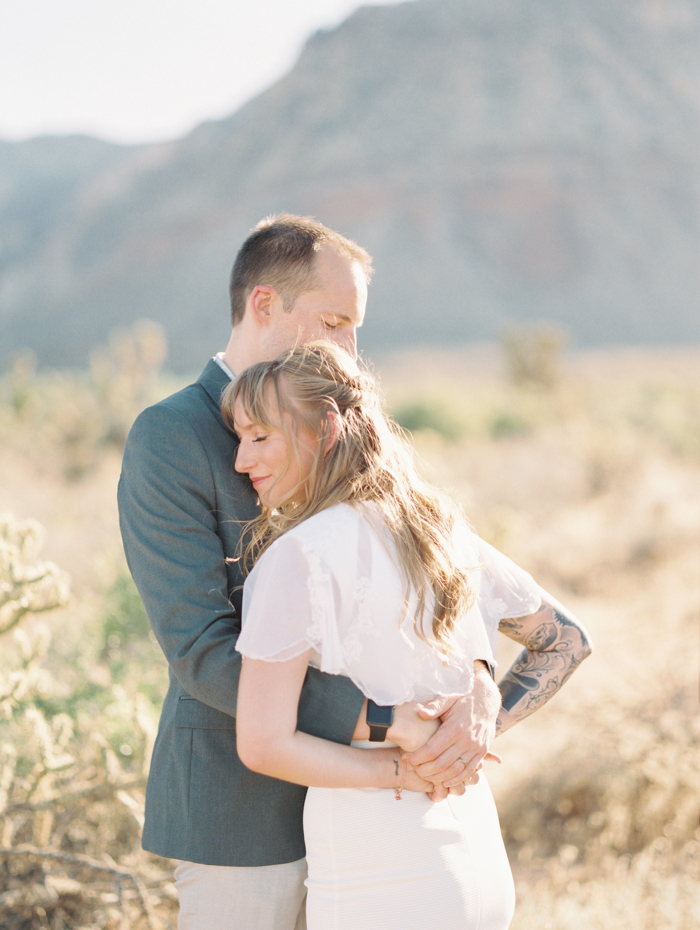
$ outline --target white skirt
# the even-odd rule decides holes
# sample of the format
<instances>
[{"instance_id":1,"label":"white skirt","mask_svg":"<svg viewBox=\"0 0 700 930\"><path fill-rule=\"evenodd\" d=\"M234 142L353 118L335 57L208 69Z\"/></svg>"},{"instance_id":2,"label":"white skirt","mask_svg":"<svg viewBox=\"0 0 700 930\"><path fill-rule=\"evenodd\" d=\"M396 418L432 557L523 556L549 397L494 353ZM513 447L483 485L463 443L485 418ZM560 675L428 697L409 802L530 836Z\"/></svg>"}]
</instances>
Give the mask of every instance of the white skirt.
<instances>
[{"instance_id":1,"label":"white skirt","mask_svg":"<svg viewBox=\"0 0 700 930\"><path fill-rule=\"evenodd\" d=\"M514 912L514 887L491 791L482 772L478 785L469 786L463 796L449 796L445 801L433 803L423 794L405 791L398 802L392 790L309 788L305 805L304 824L308 867L307 930L487 930L507 930Z\"/></svg>"}]
</instances>

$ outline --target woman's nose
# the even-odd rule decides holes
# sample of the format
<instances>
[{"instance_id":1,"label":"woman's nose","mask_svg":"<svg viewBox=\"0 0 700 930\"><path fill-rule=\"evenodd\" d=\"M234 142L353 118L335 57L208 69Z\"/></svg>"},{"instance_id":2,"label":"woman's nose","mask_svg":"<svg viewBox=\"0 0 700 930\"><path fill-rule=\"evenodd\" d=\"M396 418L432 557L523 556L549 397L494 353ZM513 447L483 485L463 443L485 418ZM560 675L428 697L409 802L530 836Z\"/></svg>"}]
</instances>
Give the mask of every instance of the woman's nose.
<instances>
[{"instance_id":1,"label":"woman's nose","mask_svg":"<svg viewBox=\"0 0 700 930\"><path fill-rule=\"evenodd\" d=\"M247 472L252 466L250 451L246 448L246 444L241 442L238 447L235 458L234 465L236 471L243 473Z\"/></svg>"}]
</instances>

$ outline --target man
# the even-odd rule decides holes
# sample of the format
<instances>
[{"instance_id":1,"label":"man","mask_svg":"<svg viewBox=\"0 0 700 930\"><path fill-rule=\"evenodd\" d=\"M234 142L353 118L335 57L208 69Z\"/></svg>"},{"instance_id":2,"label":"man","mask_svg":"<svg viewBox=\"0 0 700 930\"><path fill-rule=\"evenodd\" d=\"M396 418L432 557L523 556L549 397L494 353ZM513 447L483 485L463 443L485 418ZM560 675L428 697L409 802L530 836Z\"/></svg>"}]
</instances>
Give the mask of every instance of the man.
<instances>
[{"instance_id":1,"label":"man","mask_svg":"<svg viewBox=\"0 0 700 930\"><path fill-rule=\"evenodd\" d=\"M232 333L226 351L209 362L197 382L140 414L127 440L119 492L120 523L128 563L170 668L170 684L164 703L148 782L143 846L156 854L180 860L175 874L180 901L179 930L295 930L305 926L303 907L305 873L302 816L305 788L251 773L239 762L235 747L235 715L240 656L235 649L240 623L243 579L237 559L241 525L256 514L257 501L247 478L233 470L237 439L224 425L217 402L230 377L256 362L273 358L296 343L326 337L356 355L356 333L364 318L372 259L358 245L310 219L285 215L261 221L240 249L231 276ZM470 782L493 737L499 699L485 663L478 663L475 687L470 697L433 706L444 721L420 758L433 774L456 785ZM346 744L365 727L365 699L348 679L309 670L300 705L299 727L309 733ZM409 724L418 716L415 707L396 708L395 729Z\"/></svg>"}]
</instances>

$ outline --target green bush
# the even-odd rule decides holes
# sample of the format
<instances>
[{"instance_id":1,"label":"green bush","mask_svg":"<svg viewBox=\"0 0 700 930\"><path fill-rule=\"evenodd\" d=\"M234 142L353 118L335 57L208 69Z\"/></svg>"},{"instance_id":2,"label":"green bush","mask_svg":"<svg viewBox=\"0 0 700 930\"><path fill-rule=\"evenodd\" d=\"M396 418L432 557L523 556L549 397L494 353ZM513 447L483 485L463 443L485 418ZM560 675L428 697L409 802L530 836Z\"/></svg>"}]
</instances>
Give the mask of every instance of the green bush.
<instances>
[{"instance_id":1,"label":"green bush","mask_svg":"<svg viewBox=\"0 0 700 930\"><path fill-rule=\"evenodd\" d=\"M526 419L523 415L511 409L503 408L498 408L492 412L488 422L488 432L491 438L496 439L525 435L532 431L532 423Z\"/></svg>"},{"instance_id":2,"label":"green bush","mask_svg":"<svg viewBox=\"0 0 700 930\"><path fill-rule=\"evenodd\" d=\"M427 398L403 403L392 412L392 416L403 429L411 433L423 430L431 430L449 441L455 441L463 437L468 432L468 426L465 415L454 405L440 398Z\"/></svg>"}]
</instances>

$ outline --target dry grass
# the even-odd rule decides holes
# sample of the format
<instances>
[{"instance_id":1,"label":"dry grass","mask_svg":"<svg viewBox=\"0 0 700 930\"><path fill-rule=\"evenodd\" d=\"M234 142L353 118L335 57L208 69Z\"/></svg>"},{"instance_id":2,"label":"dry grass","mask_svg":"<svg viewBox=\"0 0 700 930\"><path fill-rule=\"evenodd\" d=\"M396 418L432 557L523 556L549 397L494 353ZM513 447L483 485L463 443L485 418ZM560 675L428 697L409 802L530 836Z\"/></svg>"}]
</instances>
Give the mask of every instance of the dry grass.
<instances>
[{"instance_id":1,"label":"dry grass","mask_svg":"<svg viewBox=\"0 0 700 930\"><path fill-rule=\"evenodd\" d=\"M698 719L698 629L700 594L700 350L617 350L566 357L558 364L562 379L551 388L508 385L503 360L494 348L479 347L459 352L397 355L379 362L391 406L435 417L438 429L416 431L415 441L430 477L454 491L481 534L515 559L580 616L592 634L597 651L549 706L498 740L505 764L489 771L516 880L518 904L512 930L688 930L700 925L697 771L700 767ZM158 676L146 682L156 654L125 588L118 606L103 599L122 571L114 495L119 466L118 452L105 444L79 481L67 481L61 452L52 463L49 445L28 442L28 423L13 432L5 415L0 460L0 510L39 520L46 528L45 556L73 575L73 603L42 620L49 623L51 645L39 666L55 680L57 703L40 708L59 739L58 711L64 706L80 724L64 748L80 765L80 772L55 773L51 831L40 811L20 808L21 780L14 785L12 855L0 856L0 925L20 929L167 926L174 914L166 864L145 855L137 847L142 790L121 780L141 778L147 762L148 729L157 717ZM110 738L96 756L84 710L89 705ZM137 713L128 700L141 687L142 725L119 730L114 721ZM107 792L65 804L69 790L97 789L101 783ZM500 662L506 668L515 650L504 639ZM135 739L133 755L120 755L120 744ZM8 635L3 640L3 666L8 664ZM0 743L20 732L3 730ZM18 887L29 889L19 907Z\"/></svg>"}]
</instances>

